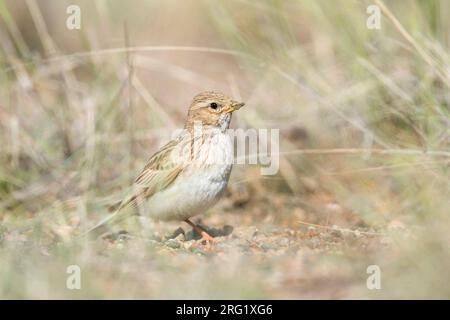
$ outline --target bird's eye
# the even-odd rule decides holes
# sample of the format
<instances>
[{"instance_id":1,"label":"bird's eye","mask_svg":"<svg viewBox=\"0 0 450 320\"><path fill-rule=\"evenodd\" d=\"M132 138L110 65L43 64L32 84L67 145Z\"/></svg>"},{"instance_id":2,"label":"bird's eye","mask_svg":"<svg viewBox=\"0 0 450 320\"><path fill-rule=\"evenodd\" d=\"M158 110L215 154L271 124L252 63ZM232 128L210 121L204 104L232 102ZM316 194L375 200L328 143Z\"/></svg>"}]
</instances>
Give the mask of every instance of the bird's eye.
<instances>
[{"instance_id":1,"label":"bird's eye","mask_svg":"<svg viewBox=\"0 0 450 320\"><path fill-rule=\"evenodd\" d=\"M214 102L210 104L210 107L213 109L217 109L218 107L217 103Z\"/></svg>"}]
</instances>

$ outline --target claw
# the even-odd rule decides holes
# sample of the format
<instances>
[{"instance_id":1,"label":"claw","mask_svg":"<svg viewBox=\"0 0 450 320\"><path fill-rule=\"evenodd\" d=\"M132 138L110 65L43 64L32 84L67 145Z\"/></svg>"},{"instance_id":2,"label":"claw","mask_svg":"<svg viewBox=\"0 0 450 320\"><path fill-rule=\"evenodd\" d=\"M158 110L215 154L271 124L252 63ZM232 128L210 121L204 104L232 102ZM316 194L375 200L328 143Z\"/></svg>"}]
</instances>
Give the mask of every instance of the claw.
<instances>
[{"instance_id":1,"label":"claw","mask_svg":"<svg viewBox=\"0 0 450 320\"><path fill-rule=\"evenodd\" d=\"M193 248L197 248L198 246L203 245L203 242L207 242L205 244L205 249L208 250L212 249L212 248L215 243L215 239L204 230L190 221L189 219L186 219L185 222L192 226L195 231L199 233L202 237L202 238L194 242L191 247Z\"/></svg>"},{"instance_id":2,"label":"claw","mask_svg":"<svg viewBox=\"0 0 450 320\"><path fill-rule=\"evenodd\" d=\"M192 246L194 248L199 247L197 246L205 244L205 249L207 250L211 250L213 247L216 241L215 239L206 232L202 230L201 234L202 238L196 241Z\"/></svg>"}]
</instances>

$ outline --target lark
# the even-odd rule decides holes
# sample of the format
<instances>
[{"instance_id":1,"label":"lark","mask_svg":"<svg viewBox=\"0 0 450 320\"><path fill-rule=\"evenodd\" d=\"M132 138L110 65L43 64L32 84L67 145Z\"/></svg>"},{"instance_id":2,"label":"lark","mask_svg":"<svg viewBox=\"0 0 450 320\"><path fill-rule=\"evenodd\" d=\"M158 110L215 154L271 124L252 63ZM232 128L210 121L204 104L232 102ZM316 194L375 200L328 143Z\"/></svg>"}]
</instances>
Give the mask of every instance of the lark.
<instances>
[{"instance_id":1,"label":"lark","mask_svg":"<svg viewBox=\"0 0 450 320\"><path fill-rule=\"evenodd\" d=\"M135 181L131 192L121 203L116 211L87 232L99 236L105 230L105 226L117 223L133 214L138 214L146 216L158 221L184 221L196 230L202 237L201 242L205 241L210 244L215 240L207 232L192 222L189 218L203 213L220 199L225 192L232 168L234 151L230 136L226 132L229 127L233 112L240 109L244 103L233 100L225 95L217 92L203 92L194 97L189 108L184 128L178 136L165 145L151 157Z\"/></svg>"}]
</instances>

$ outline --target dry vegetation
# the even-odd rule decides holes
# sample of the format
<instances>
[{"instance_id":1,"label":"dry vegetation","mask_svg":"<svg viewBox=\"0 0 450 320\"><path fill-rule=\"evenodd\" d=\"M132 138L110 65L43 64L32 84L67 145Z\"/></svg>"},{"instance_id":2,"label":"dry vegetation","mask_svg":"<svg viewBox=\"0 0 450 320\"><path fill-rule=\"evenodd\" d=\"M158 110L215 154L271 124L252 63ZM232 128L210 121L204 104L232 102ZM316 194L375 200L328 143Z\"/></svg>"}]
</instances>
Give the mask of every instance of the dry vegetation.
<instances>
[{"instance_id":1,"label":"dry vegetation","mask_svg":"<svg viewBox=\"0 0 450 320\"><path fill-rule=\"evenodd\" d=\"M449 1L388 1L383 7L382 30L366 29L366 8L373 1L193 1L77 1L0 1L0 298L450 298L450 224L449 207L450 117ZM257 166L237 166L233 172L227 197L201 218L203 223L224 233L213 250L193 249L190 231L184 224L163 224L166 238L181 226L186 233L165 241L150 231L92 242L75 239L80 232L109 213L107 207L121 198L148 157L182 125L188 103L194 94L208 89L221 90L248 103L233 119L234 128L280 128L281 156L279 174L262 177ZM66 6L75 3L82 9L82 30L65 29ZM82 290L66 290L66 266L77 263L82 269ZM382 271L382 290L369 291L366 287L367 265L378 264Z\"/></svg>"}]
</instances>

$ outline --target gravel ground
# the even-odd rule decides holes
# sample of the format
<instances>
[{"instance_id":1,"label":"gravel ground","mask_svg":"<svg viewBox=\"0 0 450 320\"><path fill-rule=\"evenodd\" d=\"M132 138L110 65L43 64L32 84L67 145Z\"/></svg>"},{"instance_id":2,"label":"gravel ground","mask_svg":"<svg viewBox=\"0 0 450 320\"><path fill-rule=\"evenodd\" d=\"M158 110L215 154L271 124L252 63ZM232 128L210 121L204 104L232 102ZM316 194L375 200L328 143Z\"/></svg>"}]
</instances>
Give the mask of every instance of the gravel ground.
<instances>
[{"instance_id":1,"label":"gravel ground","mask_svg":"<svg viewBox=\"0 0 450 320\"><path fill-rule=\"evenodd\" d=\"M181 298L241 298L245 299L258 298L292 299L303 298L358 298L373 297L373 293L366 288L367 267L372 264L382 264L392 253L392 236L378 233L364 225L356 218L335 204L331 205L318 201L315 210L305 210L289 197L236 205L232 196L228 197L206 215L192 219L216 238L212 247L197 242L198 237L186 223L161 223L159 231L137 233L121 231L93 241L83 240L73 241L76 228L66 225L50 228L51 222L42 223L46 227L38 234L36 228L17 233L6 229L2 230L0 257L4 262L0 274L9 275L7 279L16 279L14 289L3 288L2 296L9 298L160 298L164 299ZM78 292L65 290L66 267L75 264L83 271L83 289ZM44 286L45 290L33 291L36 286ZM403 232L401 224L393 226ZM29 288L29 277L34 287Z\"/></svg>"}]
</instances>

